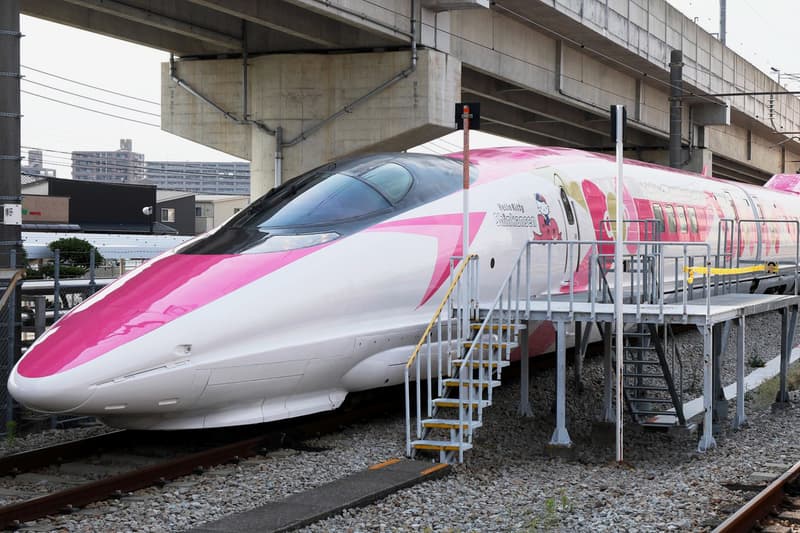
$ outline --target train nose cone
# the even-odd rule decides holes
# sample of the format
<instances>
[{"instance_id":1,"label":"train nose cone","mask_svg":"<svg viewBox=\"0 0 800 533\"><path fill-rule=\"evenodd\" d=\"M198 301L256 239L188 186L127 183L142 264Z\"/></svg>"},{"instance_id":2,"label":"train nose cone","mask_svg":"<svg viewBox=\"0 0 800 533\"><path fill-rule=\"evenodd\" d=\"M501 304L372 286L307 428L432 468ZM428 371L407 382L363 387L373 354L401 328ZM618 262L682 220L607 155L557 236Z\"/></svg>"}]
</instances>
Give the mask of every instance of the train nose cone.
<instances>
[{"instance_id":1,"label":"train nose cone","mask_svg":"<svg viewBox=\"0 0 800 533\"><path fill-rule=\"evenodd\" d=\"M81 386L70 382L70 373L38 378L28 378L19 374L16 367L9 376L7 384L9 393L20 403L28 408L38 411L52 413L68 412L77 409L91 397L93 391L87 386Z\"/></svg>"}]
</instances>

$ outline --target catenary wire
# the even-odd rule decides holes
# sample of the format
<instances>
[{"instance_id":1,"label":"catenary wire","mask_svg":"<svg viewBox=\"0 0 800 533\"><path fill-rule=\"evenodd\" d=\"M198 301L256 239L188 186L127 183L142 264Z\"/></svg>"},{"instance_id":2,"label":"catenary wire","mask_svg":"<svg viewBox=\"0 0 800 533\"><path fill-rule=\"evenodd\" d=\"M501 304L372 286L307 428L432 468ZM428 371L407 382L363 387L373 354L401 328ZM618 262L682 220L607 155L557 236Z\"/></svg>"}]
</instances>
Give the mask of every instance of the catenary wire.
<instances>
[{"instance_id":1,"label":"catenary wire","mask_svg":"<svg viewBox=\"0 0 800 533\"><path fill-rule=\"evenodd\" d=\"M131 111L156 117L160 117L160 114L146 111L118 104L99 99L66 90L25 78L22 78L24 82L47 88L53 90L95 102Z\"/></svg>"},{"instance_id":2,"label":"catenary wire","mask_svg":"<svg viewBox=\"0 0 800 533\"><path fill-rule=\"evenodd\" d=\"M94 109L67 102L28 91L24 90L20 90L20 92L26 94L47 100L64 105L103 115L140 124L158 128L161 129L160 125L148 122L130 118Z\"/></svg>"},{"instance_id":3,"label":"catenary wire","mask_svg":"<svg viewBox=\"0 0 800 533\"><path fill-rule=\"evenodd\" d=\"M160 102L158 102L139 97L126 94L108 89L103 88L82 82L32 67L24 65L21 65L23 68L49 76L97 90L146 103L160 106Z\"/></svg>"}]
</instances>

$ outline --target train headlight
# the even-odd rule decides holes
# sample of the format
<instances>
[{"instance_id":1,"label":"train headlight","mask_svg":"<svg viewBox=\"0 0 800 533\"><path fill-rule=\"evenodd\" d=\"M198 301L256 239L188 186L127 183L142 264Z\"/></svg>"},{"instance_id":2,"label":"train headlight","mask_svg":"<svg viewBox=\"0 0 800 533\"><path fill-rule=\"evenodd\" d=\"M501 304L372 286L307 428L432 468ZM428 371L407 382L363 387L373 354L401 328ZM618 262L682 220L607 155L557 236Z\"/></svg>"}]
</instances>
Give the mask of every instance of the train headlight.
<instances>
[{"instance_id":1,"label":"train headlight","mask_svg":"<svg viewBox=\"0 0 800 533\"><path fill-rule=\"evenodd\" d=\"M261 244L248 250L243 253L262 253L284 251L305 248L318 245L332 241L341 236L335 232L292 235L278 235L272 236L267 239Z\"/></svg>"}]
</instances>

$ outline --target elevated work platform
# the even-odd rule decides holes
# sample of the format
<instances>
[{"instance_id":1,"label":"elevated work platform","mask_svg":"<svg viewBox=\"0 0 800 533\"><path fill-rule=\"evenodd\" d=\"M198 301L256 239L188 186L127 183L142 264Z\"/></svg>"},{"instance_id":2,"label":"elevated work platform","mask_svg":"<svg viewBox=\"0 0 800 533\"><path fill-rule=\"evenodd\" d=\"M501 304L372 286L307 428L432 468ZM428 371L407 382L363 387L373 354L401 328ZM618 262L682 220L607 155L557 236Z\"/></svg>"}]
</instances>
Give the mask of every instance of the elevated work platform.
<instances>
[{"instance_id":1,"label":"elevated work platform","mask_svg":"<svg viewBox=\"0 0 800 533\"><path fill-rule=\"evenodd\" d=\"M626 241L622 275L623 297L618 308L613 300L613 261L608 253L609 243L596 241L529 241L490 305L477 292L477 257L471 256L454 271L450 288L406 367L408 455L413 456L417 450L438 451L441 461L463 460L463 453L473 447L473 433L482 426L483 409L492 405L493 390L501 385L501 370L510 363L511 351L519 347L522 377L520 415L531 416L528 378L528 337L537 322L552 322L556 335L556 425L549 445L556 447L573 446L566 426L567 326L574 326L575 370L579 386L582 359L595 327L604 341L604 395L602 421L614 423L618 402L623 402L633 421L640 425L665 427L690 425L683 407L682 360L670 328L672 324L695 325L703 338L703 432L698 445L700 452L715 447L713 426L727 417L727 402L721 376L723 350L733 325L737 324L736 383L736 413L732 425L737 428L745 422L744 403L745 332L747 316L777 311L781 314L780 388L775 402L788 402L786 385L791 348L800 302L797 292L800 243L795 243L795 257L779 265L758 265L757 259L725 258L726 267L710 267L721 262L706 243L648 241ZM612 350L617 313L622 312L622 361L617 364ZM572 272L557 272L583 251L589 250L588 263ZM416 417L411 417L412 382L416 382ZM422 395L423 380L427 389L427 402ZM412 432L412 418L416 418L416 433ZM752 292L759 287L770 294Z\"/></svg>"}]
</instances>

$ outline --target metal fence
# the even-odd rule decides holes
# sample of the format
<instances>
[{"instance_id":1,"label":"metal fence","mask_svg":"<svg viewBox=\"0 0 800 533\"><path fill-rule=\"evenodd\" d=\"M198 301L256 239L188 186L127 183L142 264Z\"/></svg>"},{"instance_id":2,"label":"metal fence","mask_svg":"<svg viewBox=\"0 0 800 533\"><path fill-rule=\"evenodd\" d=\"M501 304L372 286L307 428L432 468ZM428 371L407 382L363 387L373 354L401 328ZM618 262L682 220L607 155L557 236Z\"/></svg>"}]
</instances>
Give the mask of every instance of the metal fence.
<instances>
[{"instance_id":1,"label":"metal fence","mask_svg":"<svg viewBox=\"0 0 800 533\"><path fill-rule=\"evenodd\" d=\"M20 326L17 301L19 294L18 288L22 278L22 271L16 268L17 258L16 252L12 250L6 257L0 257L0 299L0 379L2 383L0 387L0 424L0 433L14 432L14 414L15 405L7 389L6 384L11 371L19 356L19 336Z\"/></svg>"},{"instance_id":2,"label":"metal fence","mask_svg":"<svg viewBox=\"0 0 800 533\"><path fill-rule=\"evenodd\" d=\"M38 257L24 261L19 257L20 268L14 268L17 263L17 254L0 255L0 295L5 296L0 301L0 413L0 435L8 435L20 421L19 406L15 404L7 389L7 382L14 365L21 355L45 329L66 312L121 276L135 269L161 251L153 249L142 249L139 254L134 250L126 250L128 257L109 259L96 254L93 248L88 251L67 251L53 250L51 257ZM53 417L50 422L53 426L59 421ZM12 280L12 272L18 272L18 277Z\"/></svg>"}]
</instances>

